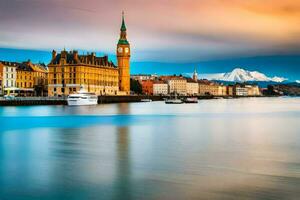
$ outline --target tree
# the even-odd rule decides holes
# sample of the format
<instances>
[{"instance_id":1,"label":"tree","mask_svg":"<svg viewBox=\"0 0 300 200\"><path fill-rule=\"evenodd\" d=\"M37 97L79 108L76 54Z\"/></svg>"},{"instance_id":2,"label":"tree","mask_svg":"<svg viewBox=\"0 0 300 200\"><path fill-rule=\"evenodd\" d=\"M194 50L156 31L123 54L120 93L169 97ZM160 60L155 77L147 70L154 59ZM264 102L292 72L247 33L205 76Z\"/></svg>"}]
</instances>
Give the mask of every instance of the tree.
<instances>
[{"instance_id":1,"label":"tree","mask_svg":"<svg viewBox=\"0 0 300 200\"><path fill-rule=\"evenodd\" d=\"M131 91L132 91L137 94L142 94L142 86L139 81L134 79L130 79L130 85Z\"/></svg>"}]
</instances>

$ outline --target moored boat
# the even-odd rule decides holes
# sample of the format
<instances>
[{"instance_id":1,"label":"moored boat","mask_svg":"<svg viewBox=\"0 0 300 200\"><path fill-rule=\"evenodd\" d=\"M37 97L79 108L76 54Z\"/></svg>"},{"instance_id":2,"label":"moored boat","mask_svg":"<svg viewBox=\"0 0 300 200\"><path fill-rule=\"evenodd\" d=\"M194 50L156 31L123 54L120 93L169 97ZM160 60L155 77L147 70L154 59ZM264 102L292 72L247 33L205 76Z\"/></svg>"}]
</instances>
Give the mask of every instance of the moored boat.
<instances>
[{"instance_id":1,"label":"moored boat","mask_svg":"<svg viewBox=\"0 0 300 200\"><path fill-rule=\"evenodd\" d=\"M198 99L195 97L189 97L185 99L184 102L187 103L198 103Z\"/></svg>"},{"instance_id":2,"label":"moored boat","mask_svg":"<svg viewBox=\"0 0 300 200\"><path fill-rule=\"evenodd\" d=\"M168 104L181 104L184 102L182 100L177 98L177 94L175 94L174 97L172 97L168 99L165 100L165 103Z\"/></svg>"},{"instance_id":3,"label":"moored boat","mask_svg":"<svg viewBox=\"0 0 300 200\"><path fill-rule=\"evenodd\" d=\"M152 99L141 99L141 102L152 102Z\"/></svg>"},{"instance_id":4,"label":"moored boat","mask_svg":"<svg viewBox=\"0 0 300 200\"><path fill-rule=\"evenodd\" d=\"M78 91L80 92L74 94L70 94L67 99L67 102L69 106L75 106L92 105L97 105L98 103L98 98L96 94L94 93L87 92L83 90Z\"/></svg>"}]
</instances>

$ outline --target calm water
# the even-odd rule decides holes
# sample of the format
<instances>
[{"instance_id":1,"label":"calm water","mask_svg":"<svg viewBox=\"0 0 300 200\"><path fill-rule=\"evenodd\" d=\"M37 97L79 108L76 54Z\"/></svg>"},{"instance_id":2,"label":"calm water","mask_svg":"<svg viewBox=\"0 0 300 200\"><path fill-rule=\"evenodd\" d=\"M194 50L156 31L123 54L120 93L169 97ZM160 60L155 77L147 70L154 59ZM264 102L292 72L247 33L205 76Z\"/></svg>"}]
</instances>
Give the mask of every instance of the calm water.
<instances>
[{"instance_id":1,"label":"calm water","mask_svg":"<svg viewBox=\"0 0 300 200\"><path fill-rule=\"evenodd\" d=\"M25 107L0 107L0 200L31 199L137 199L293 199L300 199L300 98L250 98L248 99L213 100L202 100L199 104L167 105L161 102L101 105L90 107L45 106Z\"/></svg>"}]
</instances>

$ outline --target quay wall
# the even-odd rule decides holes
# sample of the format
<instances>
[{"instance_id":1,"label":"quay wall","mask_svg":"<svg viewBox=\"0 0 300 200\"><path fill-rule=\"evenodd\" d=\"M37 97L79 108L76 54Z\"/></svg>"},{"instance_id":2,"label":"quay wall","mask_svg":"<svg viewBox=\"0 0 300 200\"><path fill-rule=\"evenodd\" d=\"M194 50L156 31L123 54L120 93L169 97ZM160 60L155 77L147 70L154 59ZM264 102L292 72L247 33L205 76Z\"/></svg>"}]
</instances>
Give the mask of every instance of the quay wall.
<instances>
[{"instance_id":1,"label":"quay wall","mask_svg":"<svg viewBox=\"0 0 300 200\"><path fill-rule=\"evenodd\" d=\"M6 100L8 99L6 99L0 98L0 106L18 106L37 105L67 105L67 103L66 98L62 97L16 97L18 98ZM98 102L99 104L112 103L116 103L137 102L141 102L142 99L150 99L153 101L162 101L166 98L168 98L168 96L156 96L134 95L128 95L126 96L98 96ZM210 96L197 96L198 99L213 99L218 97ZM184 96L180 96L177 98L184 98ZM232 97L235 98L242 98L240 97ZM227 97L221 97L224 98L229 98Z\"/></svg>"}]
</instances>

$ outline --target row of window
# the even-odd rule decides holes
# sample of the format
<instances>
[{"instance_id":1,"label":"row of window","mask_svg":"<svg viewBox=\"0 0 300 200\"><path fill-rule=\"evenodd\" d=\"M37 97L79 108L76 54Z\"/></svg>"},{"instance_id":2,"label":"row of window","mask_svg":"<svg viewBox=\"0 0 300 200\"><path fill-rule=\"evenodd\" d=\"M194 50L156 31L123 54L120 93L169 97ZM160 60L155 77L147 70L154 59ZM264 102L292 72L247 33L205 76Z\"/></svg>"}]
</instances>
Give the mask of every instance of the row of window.
<instances>
[{"instance_id":1,"label":"row of window","mask_svg":"<svg viewBox=\"0 0 300 200\"><path fill-rule=\"evenodd\" d=\"M6 67L6 72L10 72L8 71L13 72L15 71L15 68L13 67Z\"/></svg>"},{"instance_id":2,"label":"row of window","mask_svg":"<svg viewBox=\"0 0 300 200\"><path fill-rule=\"evenodd\" d=\"M17 87L19 87L23 88L23 85L25 87L24 88L28 88L26 87L32 88L33 87L32 82L29 82L27 85L27 82L24 82L24 85L23 83L22 81L21 83L17 83Z\"/></svg>"},{"instance_id":3,"label":"row of window","mask_svg":"<svg viewBox=\"0 0 300 200\"><path fill-rule=\"evenodd\" d=\"M76 82L75 80L70 80L58 81L55 79L51 81L51 84L78 84L76 83L91 85L96 85L103 86L101 85L108 86L117 86L118 84L118 82L116 81L90 81L86 80L86 79L79 82L80 81Z\"/></svg>"}]
</instances>

